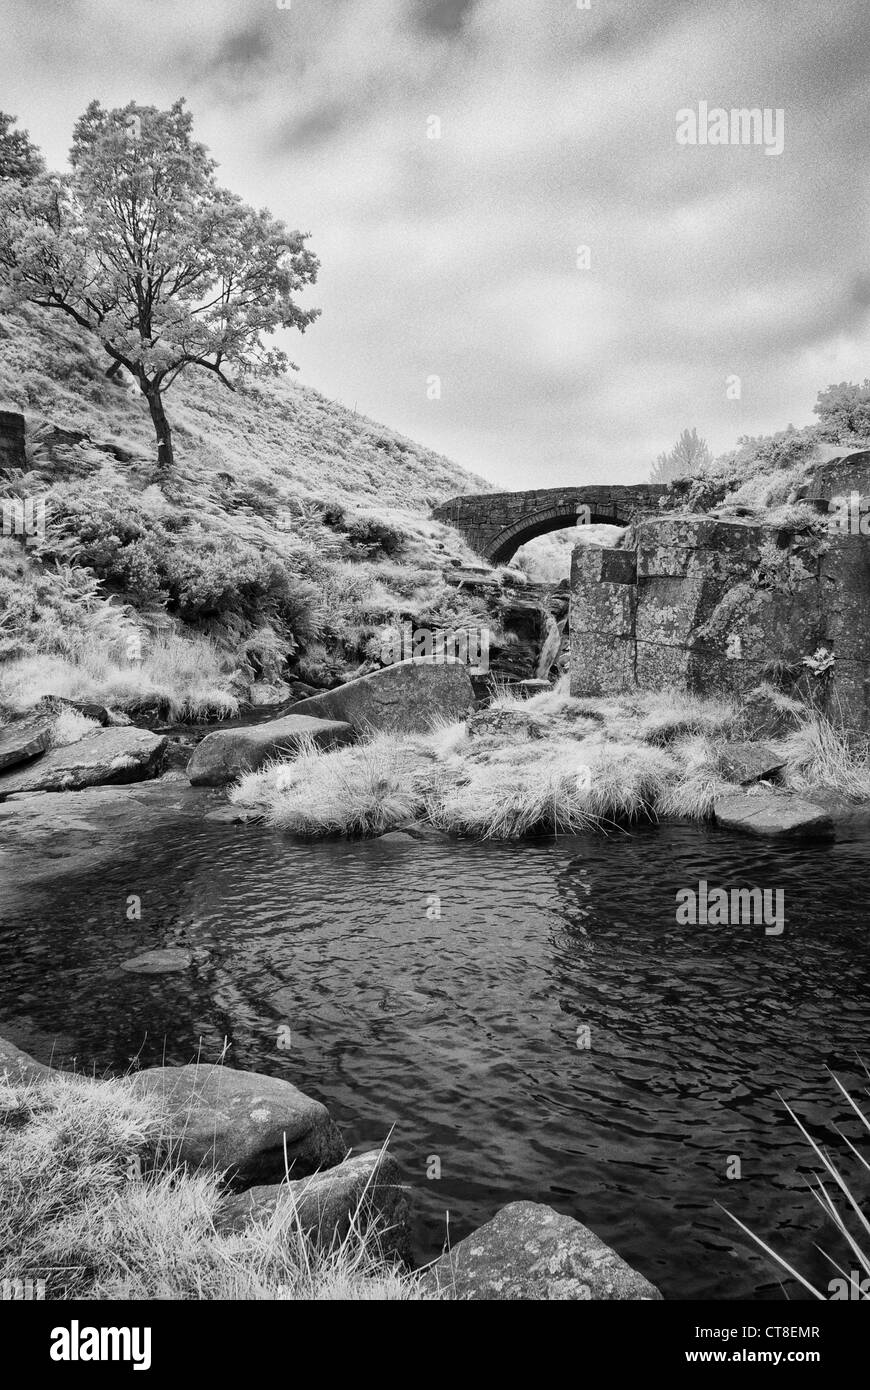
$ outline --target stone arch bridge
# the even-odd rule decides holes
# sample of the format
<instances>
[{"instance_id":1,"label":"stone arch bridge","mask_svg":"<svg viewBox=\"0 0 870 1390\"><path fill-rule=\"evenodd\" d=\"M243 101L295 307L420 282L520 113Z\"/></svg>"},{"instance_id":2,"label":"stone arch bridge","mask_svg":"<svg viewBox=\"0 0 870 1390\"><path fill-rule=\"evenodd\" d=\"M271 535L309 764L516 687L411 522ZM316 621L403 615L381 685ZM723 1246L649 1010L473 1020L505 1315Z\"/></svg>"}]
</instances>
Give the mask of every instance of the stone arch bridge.
<instances>
[{"instance_id":1,"label":"stone arch bridge","mask_svg":"<svg viewBox=\"0 0 870 1390\"><path fill-rule=\"evenodd\" d=\"M507 564L519 547L540 535L581 524L604 523L623 527L641 515L658 512L658 498L667 490L660 484L564 487L517 492L458 496L435 506L432 517L457 529L472 549L491 564Z\"/></svg>"}]
</instances>

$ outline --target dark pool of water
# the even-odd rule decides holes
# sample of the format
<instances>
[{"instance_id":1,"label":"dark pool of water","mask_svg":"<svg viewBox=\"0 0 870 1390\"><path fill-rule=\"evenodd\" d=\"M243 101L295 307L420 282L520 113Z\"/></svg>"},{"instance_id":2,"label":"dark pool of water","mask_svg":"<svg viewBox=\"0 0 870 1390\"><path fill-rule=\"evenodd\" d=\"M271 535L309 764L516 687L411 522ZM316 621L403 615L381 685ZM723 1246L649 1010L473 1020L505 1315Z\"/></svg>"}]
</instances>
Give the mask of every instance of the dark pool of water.
<instances>
[{"instance_id":1,"label":"dark pool of water","mask_svg":"<svg viewBox=\"0 0 870 1390\"><path fill-rule=\"evenodd\" d=\"M328 1104L350 1145L372 1147L393 1129L393 1149L416 1193L418 1254L429 1257L441 1248L447 1211L455 1240L514 1198L544 1201L584 1221L671 1297L783 1297L777 1276L722 1212L720 1203L825 1284L832 1274L813 1249L826 1228L805 1184L815 1165L776 1093L790 1101L821 1140L841 1149L834 1126L857 1133L825 1067L855 1083L859 1054L870 1060L868 933L870 838L864 830L830 845L779 848L715 831L676 826L512 844L325 843L305 845L264 829L187 820L139 835L132 824L98 872L64 873L0 889L0 1018L40 1055L55 1037L59 1054L104 1068L215 1056L227 1038L229 1064L285 1077ZM777 938L758 926L682 926L675 922L675 892L702 879L730 888L756 884L785 891L786 930ZM118 970L122 962L147 949L178 944L198 949L195 964L184 973L147 978ZM130 894L142 897L142 921L126 920ZM293 1046L278 1048L279 1029L288 1025ZM578 1047L583 1025L591 1029L591 1048ZM426 1176L439 1159L440 1181Z\"/></svg>"}]
</instances>

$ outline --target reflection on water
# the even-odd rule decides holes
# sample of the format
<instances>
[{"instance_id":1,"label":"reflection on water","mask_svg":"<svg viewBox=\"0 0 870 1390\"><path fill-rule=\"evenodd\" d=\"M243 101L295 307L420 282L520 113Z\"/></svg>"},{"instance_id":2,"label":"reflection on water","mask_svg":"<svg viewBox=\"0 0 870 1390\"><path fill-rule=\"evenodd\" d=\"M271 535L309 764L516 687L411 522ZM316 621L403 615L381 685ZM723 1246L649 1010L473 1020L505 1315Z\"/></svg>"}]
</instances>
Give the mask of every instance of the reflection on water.
<instances>
[{"instance_id":1,"label":"reflection on water","mask_svg":"<svg viewBox=\"0 0 870 1390\"><path fill-rule=\"evenodd\" d=\"M860 1053L870 1061L867 920L870 862L866 831L832 845L783 849L708 830L674 827L510 845L442 845L400 841L303 845L261 828L188 821L136 839L134 828L100 871L2 888L0 1018L40 1055L55 1037L59 1054L98 1069L190 1061L199 1046L212 1059L228 1039L228 1063L285 1077L328 1104L351 1146L373 1146L393 1128L393 1148L416 1192L418 1254L429 1256L441 1249L447 1209L454 1241L515 1198L544 1201L586 1222L671 1297L782 1297L776 1276L721 1211L720 1202L826 1284L831 1272L812 1248L824 1226L804 1183L814 1165L776 1095L789 1099L826 1143L838 1144L834 1125L857 1137L825 1067L854 1082ZM728 887L757 885L785 891L786 929L778 938L755 926L680 926L675 921L675 892L701 880ZM156 978L119 971L121 962L148 949L184 945L196 952L189 970ZM128 895L141 896L142 921L127 920ZM441 1159L441 1180L426 1177L433 1155ZM740 1159L741 1180L726 1177L734 1156Z\"/></svg>"}]
</instances>

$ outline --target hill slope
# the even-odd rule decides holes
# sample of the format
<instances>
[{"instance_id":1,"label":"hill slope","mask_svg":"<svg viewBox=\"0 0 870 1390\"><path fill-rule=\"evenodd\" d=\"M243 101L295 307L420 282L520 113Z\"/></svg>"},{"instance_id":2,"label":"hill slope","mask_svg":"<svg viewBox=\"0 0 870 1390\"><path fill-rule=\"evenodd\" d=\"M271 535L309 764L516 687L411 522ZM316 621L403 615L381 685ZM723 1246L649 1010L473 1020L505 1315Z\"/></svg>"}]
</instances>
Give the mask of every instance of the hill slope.
<instances>
[{"instance_id":1,"label":"hill slope","mask_svg":"<svg viewBox=\"0 0 870 1390\"><path fill-rule=\"evenodd\" d=\"M461 493L494 490L494 485L452 463L448 459L336 403L289 377L254 383L233 394L207 372L190 371L179 378L165 398L178 449L181 478L194 478L203 470L244 473L247 482L261 481L268 495L275 488L284 496L368 506L383 505L425 513L433 502ZM36 424L45 419L112 441L131 454L145 476L153 472L154 437L144 398L125 372L113 383L105 378L106 359L93 338L64 316L33 308L4 317L0 326L0 408L22 410Z\"/></svg>"},{"instance_id":2,"label":"hill slope","mask_svg":"<svg viewBox=\"0 0 870 1390\"><path fill-rule=\"evenodd\" d=\"M152 428L144 399L128 378L110 381L99 348L75 324L45 311L32 309L5 316L0 324L0 407L24 412L28 426L27 469L0 479L0 492L46 498L46 535L24 547L17 540L0 541L0 697L7 709L24 709L46 694L156 705L180 713L229 712L253 683L292 680L327 686L377 657L378 629L407 617L435 627L481 620L483 609L443 581L443 568L474 560L456 533L428 518L430 505L458 492L490 490L491 485L436 454L288 379L248 385L233 394L205 372L180 378L166 398L178 461L170 479L157 480Z\"/></svg>"}]
</instances>

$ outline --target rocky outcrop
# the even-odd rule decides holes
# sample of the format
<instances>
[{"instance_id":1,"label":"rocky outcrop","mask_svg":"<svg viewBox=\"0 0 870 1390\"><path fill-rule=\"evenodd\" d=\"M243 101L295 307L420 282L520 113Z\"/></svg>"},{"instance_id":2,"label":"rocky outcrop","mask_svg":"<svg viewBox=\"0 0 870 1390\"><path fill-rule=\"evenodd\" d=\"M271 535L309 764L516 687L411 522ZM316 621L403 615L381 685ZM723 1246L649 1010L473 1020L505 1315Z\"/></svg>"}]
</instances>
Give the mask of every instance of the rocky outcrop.
<instances>
[{"instance_id":1,"label":"rocky outcrop","mask_svg":"<svg viewBox=\"0 0 870 1390\"><path fill-rule=\"evenodd\" d=\"M749 793L739 792L719 798L714 802L713 811L715 821L723 827L757 835L775 837L806 836L828 836L834 833L833 820L828 810L797 795L778 791L755 791Z\"/></svg>"},{"instance_id":2,"label":"rocky outcrop","mask_svg":"<svg viewBox=\"0 0 870 1390\"><path fill-rule=\"evenodd\" d=\"M300 714L295 709L292 714L256 725L217 730L207 735L197 746L187 768L187 775L193 785L219 786L224 785L249 772L255 771L271 760L293 755L303 738L311 738L320 748L328 748L352 741L354 735L350 724L334 718Z\"/></svg>"},{"instance_id":3,"label":"rocky outcrop","mask_svg":"<svg viewBox=\"0 0 870 1390\"><path fill-rule=\"evenodd\" d=\"M25 418L20 413L8 411L0 411L0 474L9 470L22 470L26 468L25 444Z\"/></svg>"},{"instance_id":4,"label":"rocky outcrop","mask_svg":"<svg viewBox=\"0 0 870 1390\"><path fill-rule=\"evenodd\" d=\"M776 679L789 694L797 694L839 722L861 729L870 728L870 632L864 618L870 599L870 542L861 534L787 530L749 520L698 516L673 516L641 521L627 532L623 549L574 548L571 588L571 691L581 696L673 687L704 695L726 693L741 697L765 680Z\"/></svg>"},{"instance_id":5,"label":"rocky outcrop","mask_svg":"<svg viewBox=\"0 0 870 1390\"><path fill-rule=\"evenodd\" d=\"M451 1300L659 1300L661 1293L586 1227L546 1205L529 1202L515 1202L501 1209L495 1218L458 1244L433 1265L424 1280L431 1293Z\"/></svg>"},{"instance_id":6,"label":"rocky outcrop","mask_svg":"<svg viewBox=\"0 0 870 1390\"><path fill-rule=\"evenodd\" d=\"M862 510L866 516L870 496L870 450L850 451L841 448L837 457L815 465L795 492L791 501L824 502L824 511L830 516L835 518L843 505L847 509L853 495L857 494L859 530ZM864 534L870 534L870 517L865 521Z\"/></svg>"},{"instance_id":7,"label":"rocky outcrop","mask_svg":"<svg viewBox=\"0 0 870 1390\"><path fill-rule=\"evenodd\" d=\"M174 1160L195 1167L213 1165L226 1172L232 1185L241 1188L257 1183L278 1181L285 1175L285 1152L294 1179L339 1162L345 1152L341 1136L325 1106L284 1080L221 1066L190 1066L149 1068L133 1076L133 1087L141 1093L161 1096L168 1109L168 1129L164 1153Z\"/></svg>"},{"instance_id":8,"label":"rocky outcrop","mask_svg":"<svg viewBox=\"0 0 870 1390\"><path fill-rule=\"evenodd\" d=\"M43 718L29 718L16 721L0 729L0 772L26 762L48 749L51 739L52 722Z\"/></svg>"},{"instance_id":9,"label":"rocky outcrop","mask_svg":"<svg viewBox=\"0 0 870 1390\"><path fill-rule=\"evenodd\" d=\"M0 775L0 802L13 793L71 791L98 785L130 783L154 777L160 771L167 745L166 738L135 727L119 727L96 730L72 745L49 750L24 767Z\"/></svg>"},{"instance_id":10,"label":"rocky outcrop","mask_svg":"<svg viewBox=\"0 0 870 1390\"><path fill-rule=\"evenodd\" d=\"M440 718L450 721L462 720L474 707L474 693L467 669L463 663L453 658L416 657L391 665L320 695L305 700L293 706L293 714L345 721L359 734L382 731L409 732L425 730Z\"/></svg>"},{"instance_id":11,"label":"rocky outcrop","mask_svg":"<svg viewBox=\"0 0 870 1390\"><path fill-rule=\"evenodd\" d=\"M352 1157L311 1177L278 1184L253 1187L224 1201L214 1221L220 1233L241 1232L251 1221L268 1220L281 1213L286 1217L289 1232L295 1233L300 1228L327 1247L345 1237L353 1224L356 1230L373 1229L379 1246L386 1257L410 1262L410 1210L406 1188L402 1185L398 1165L392 1156L380 1150Z\"/></svg>"}]
</instances>

